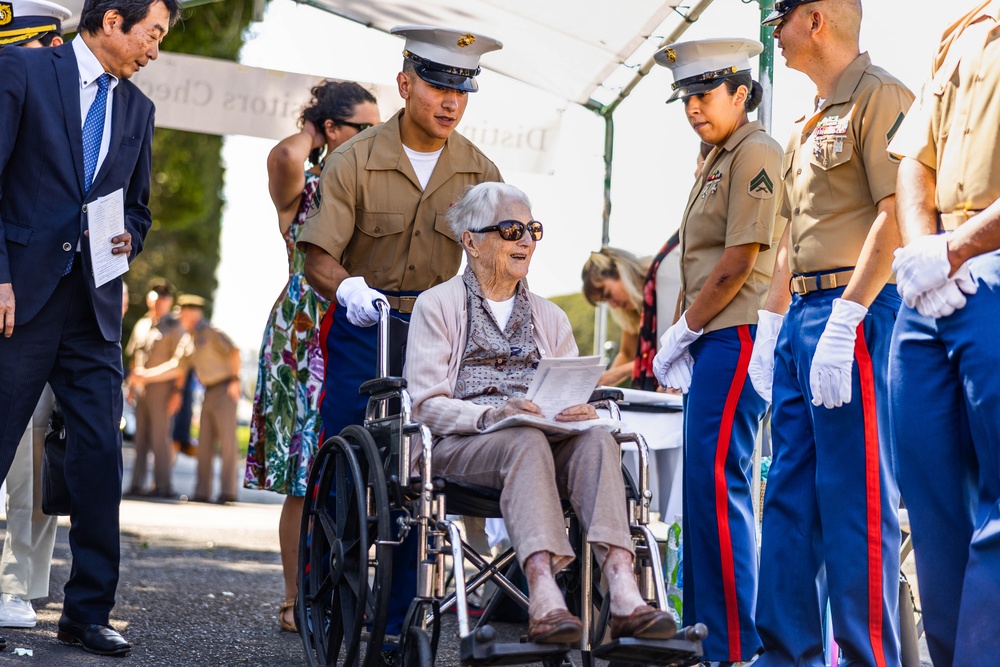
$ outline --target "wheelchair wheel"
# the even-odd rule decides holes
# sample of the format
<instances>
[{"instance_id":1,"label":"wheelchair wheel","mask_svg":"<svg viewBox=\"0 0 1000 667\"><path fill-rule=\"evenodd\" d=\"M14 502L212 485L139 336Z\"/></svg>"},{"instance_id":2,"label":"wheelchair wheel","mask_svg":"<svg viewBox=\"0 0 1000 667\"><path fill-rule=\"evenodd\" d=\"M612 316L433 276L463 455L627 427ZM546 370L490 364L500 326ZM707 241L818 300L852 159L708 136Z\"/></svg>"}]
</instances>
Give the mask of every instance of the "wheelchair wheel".
<instances>
[{"instance_id":1,"label":"wheelchair wheel","mask_svg":"<svg viewBox=\"0 0 1000 667\"><path fill-rule=\"evenodd\" d=\"M415 599L411 604L403 623L396 667L433 667L440 633L440 614L436 606L425 600ZM428 623L425 617L433 611L433 619Z\"/></svg>"},{"instance_id":2,"label":"wheelchair wheel","mask_svg":"<svg viewBox=\"0 0 1000 667\"><path fill-rule=\"evenodd\" d=\"M349 426L338 436L328 439L317 454L310 474L300 536L297 620L309 664L327 666L341 664L373 667L379 663L386 623L391 574L391 546L375 542L392 540L387 489L381 461L374 442L368 432L358 426Z\"/></svg>"}]
</instances>

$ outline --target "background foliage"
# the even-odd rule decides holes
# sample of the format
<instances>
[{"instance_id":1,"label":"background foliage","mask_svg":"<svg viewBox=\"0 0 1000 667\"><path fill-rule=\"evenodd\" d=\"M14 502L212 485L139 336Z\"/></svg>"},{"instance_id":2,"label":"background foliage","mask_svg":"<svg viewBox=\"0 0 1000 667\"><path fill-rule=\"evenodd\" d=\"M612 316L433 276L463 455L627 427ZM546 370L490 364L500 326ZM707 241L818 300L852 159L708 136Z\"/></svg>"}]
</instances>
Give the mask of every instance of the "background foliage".
<instances>
[{"instance_id":1,"label":"background foliage","mask_svg":"<svg viewBox=\"0 0 1000 667\"><path fill-rule=\"evenodd\" d=\"M153 277L168 279L181 292L198 294L210 299L216 287L215 273L220 257L219 246L223 200L222 194L224 171L221 155L222 137L167 129L157 128L154 135L150 206L153 222L142 252L132 265L125 277L130 291L130 308L123 325L126 339L134 324L146 312L145 295ZM232 60L236 59L252 16L253 0L226 0L187 8L182 11L182 19L170 31L161 46L166 51Z\"/></svg>"},{"instance_id":2,"label":"background foliage","mask_svg":"<svg viewBox=\"0 0 1000 667\"><path fill-rule=\"evenodd\" d=\"M575 340L581 356L593 355L593 348L595 317L595 308L589 304L580 292L549 298L566 312L572 326ZM613 342L617 347L621 339L621 330L609 315L607 325L607 340ZM612 357L618 352L616 347L611 356Z\"/></svg>"}]
</instances>

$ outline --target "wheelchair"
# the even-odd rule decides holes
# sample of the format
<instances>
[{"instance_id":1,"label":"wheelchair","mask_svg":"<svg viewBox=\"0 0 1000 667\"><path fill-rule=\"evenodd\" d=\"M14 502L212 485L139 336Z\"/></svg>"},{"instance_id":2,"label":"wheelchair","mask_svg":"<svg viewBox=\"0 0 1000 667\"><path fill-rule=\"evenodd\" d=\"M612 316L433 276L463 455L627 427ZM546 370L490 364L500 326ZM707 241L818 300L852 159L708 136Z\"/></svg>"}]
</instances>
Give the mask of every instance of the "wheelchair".
<instances>
[{"instance_id":1,"label":"wheelchair","mask_svg":"<svg viewBox=\"0 0 1000 667\"><path fill-rule=\"evenodd\" d=\"M324 442L313 463L308 482L300 536L296 620L310 666L343 665L382 666L382 648L395 648L395 667L428 667L434 664L442 633L442 614L456 612L460 662L464 665L504 665L539 663L551 667L574 665L569 652L578 650L583 666L594 666L599 658L619 667L653 664L674 667L699 664L707 629L701 624L682 629L670 640L619 639L605 642L611 600L600 585L600 574L579 523L568 508L566 514L577 560L559 576L571 610L579 616L586 630L579 645L500 641L491 621L500 600L507 596L526 611L529 599L512 580L519 569L513 548L489 560L471 548L450 516L500 517L499 490L466 487L432 476L432 434L426 426L414 421L405 379L389 374L389 314L387 305L379 302L377 375L359 388L369 398L363 425L352 425ZM648 448L641 435L617 433L616 440L636 443L640 457L638 485L623 465L629 523L636 554L636 567L640 590L647 601L664 610L667 598L658 546L649 527ZM393 552L412 533L417 534L417 589L398 636L386 635ZM469 596L489 581L498 588L476 623L470 622ZM618 390L597 391L591 399L618 417ZM422 453L418 477L410 475L410 452L416 446ZM474 566L476 574L466 577L466 564Z\"/></svg>"}]
</instances>

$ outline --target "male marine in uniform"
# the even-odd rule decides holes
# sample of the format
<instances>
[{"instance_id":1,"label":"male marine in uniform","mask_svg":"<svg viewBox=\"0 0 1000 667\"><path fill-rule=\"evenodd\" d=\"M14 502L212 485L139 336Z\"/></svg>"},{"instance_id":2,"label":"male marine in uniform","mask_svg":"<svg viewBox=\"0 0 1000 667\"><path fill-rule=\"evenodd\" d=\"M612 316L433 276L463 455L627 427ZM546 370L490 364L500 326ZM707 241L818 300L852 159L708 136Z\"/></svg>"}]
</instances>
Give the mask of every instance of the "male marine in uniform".
<instances>
[{"instance_id":1,"label":"male marine in uniform","mask_svg":"<svg viewBox=\"0 0 1000 667\"><path fill-rule=\"evenodd\" d=\"M187 380L188 370L192 368L205 389L199 424L199 446L196 451L198 464L196 486L192 500L196 502L209 502L213 484L213 468L215 444L219 442L222 461L220 486L221 491L214 501L220 505L236 501L238 452L236 437L236 410L241 391L239 376L241 364L239 349L228 336L204 318L205 298L187 293L176 300L180 309L179 322L185 334L178 344L172 358L156 366L136 369L135 374L141 377L144 384L155 382L173 385L174 395L177 399Z\"/></svg>"},{"instance_id":2,"label":"male marine in uniform","mask_svg":"<svg viewBox=\"0 0 1000 667\"><path fill-rule=\"evenodd\" d=\"M73 557L57 639L98 654L124 654L132 648L109 624L119 577L119 510L121 487L122 366L121 362L122 284L120 276L97 285L91 255L136 257L151 223L148 205L154 105L127 79L158 56L159 45L180 12L177 0L153 0L124 3L119 0L87 0L81 12L78 36L69 43L49 49L4 49L0 54L0 262L0 406L0 476L6 476L17 445L46 382L50 384L65 416L67 435L65 474L72 507L69 539ZM123 232L108 239L90 238L89 210L97 199L117 193L121 196ZM3 2L2 22L9 25L10 5Z\"/></svg>"},{"instance_id":3,"label":"male marine in uniform","mask_svg":"<svg viewBox=\"0 0 1000 667\"><path fill-rule=\"evenodd\" d=\"M360 384L376 375L376 299L387 299L394 315L407 320L417 294L455 276L461 261L461 248L445 221L445 213L470 185L503 179L493 162L455 130L464 115L469 93L478 90L479 56L501 48L501 43L489 37L442 28L403 25L390 31L405 37L403 70L396 77L405 108L389 120L358 135L327 158L313 211L299 238L307 253L305 270L309 285L338 305L329 309L323 326L328 328L326 385L321 411L326 437L338 434L346 425L362 423L367 397L358 394ZM396 634L414 591L415 558L396 557L388 632ZM415 553L412 542L403 549Z\"/></svg>"},{"instance_id":4,"label":"male marine in uniform","mask_svg":"<svg viewBox=\"0 0 1000 667\"><path fill-rule=\"evenodd\" d=\"M899 474L914 539L923 619L931 658L937 667L994 667L1000 655L1000 463L1000 347L995 343L1000 324L1000 145L1000 43L995 39L1000 23L1000 0L981 1L943 34L930 78L889 148L902 157L897 184L898 219L905 248L899 251L894 266L904 304L896 324L889 361L892 427L899 458Z\"/></svg>"},{"instance_id":5,"label":"male marine in uniform","mask_svg":"<svg viewBox=\"0 0 1000 667\"><path fill-rule=\"evenodd\" d=\"M899 498L889 435L886 369L890 336L899 302L891 277L892 252L898 245L894 195L898 162L886 150L914 96L895 78L859 51L861 0L781 0L767 19L788 66L806 73L817 87L816 106L796 127L785 153L783 215L790 218L781 242L768 301L762 313L749 374L760 394L771 399L773 366L773 459L764 502L761 565L756 618L765 652L757 662L761 667L823 665L824 610L830 601L835 638L843 652L842 664L888 667L899 664L898 585L900 535L897 514Z\"/></svg>"},{"instance_id":6,"label":"male marine in uniform","mask_svg":"<svg viewBox=\"0 0 1000 667\"><path fill-rule=\"evenodd\" d=\"M145 383L137 370L156 366L172 358L184 333L179 321L171 315L174 299L172 287L166 282L158 281L153 283L147 295L148 313L136 323L126 349L126 357L131 357L133 371L129 378L130 397L134 399L136 407L135 462L129 487L131 495L144 495L155 498L173 498L171 479L173 459L168 404L175 391L174 382L169 379ZM144 489L148 464L147 458L150 452L153 456L154 486L148 491Z\"/></svg>"}]
</instances>

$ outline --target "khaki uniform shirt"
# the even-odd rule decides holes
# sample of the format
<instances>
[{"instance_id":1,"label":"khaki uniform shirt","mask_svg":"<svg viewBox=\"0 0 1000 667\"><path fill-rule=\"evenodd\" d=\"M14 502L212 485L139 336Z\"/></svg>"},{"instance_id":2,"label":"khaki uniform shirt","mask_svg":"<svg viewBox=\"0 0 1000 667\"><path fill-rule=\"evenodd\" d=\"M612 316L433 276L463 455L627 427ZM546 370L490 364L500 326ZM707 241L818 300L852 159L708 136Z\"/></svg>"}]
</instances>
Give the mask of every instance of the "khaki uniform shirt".
<instances>
[{"instance_id":1,"label":"khaki uniform shirt","mask_svg":"<svg viewBox=\"0 0 1000 667\"><path fill-rule=\"evenodd\" d=\"M894 193L899 159L887 153L887 146L901 124L914 96L900 81L884 70L872 65L868 53L862 53L843 73L832 96L810 117L800 119L786 150L782 166L782 176L785 195L781 211L790 223L789 258L792 274L799 274L855 267L870 229L877 216L877 204Z\"/></svg>"},{"instance_id":2,"label":"khaki uniform shirt","mask_svg":"<svg viewBox=\"0 0 1000 667\"><path fill-rule=\"evenodd\" d=\"M201 383L208 388L235 377L232 366L232 352L238 348L227 335L213 326L207 321L203 320L196 327L194 331L183 338L179 348L182 367L186 369L193 368Z\"/></svg>"},{"instance_id":3,"label":"khaki uniform shirt","mask_svg":"<svg viewBox=\"0 0 1000 667\"><path fill-rule=\"evenodd\" d=\"M172 316L167 314L154 325L151 315L147 314L136 323L125 352L133 358L133 368L152 368L172 359L183 336L184 332L179 322Z\"/></svg>"},{"instance_id":4,"label":"khaki uniform shirt","mask_svg":"<svg viewBox=\"0 0 1000 667\"><path fill-rule=\"evenodd\" d=\"M768 136L759 122L753 121L737 129L724 146L712 149L690 195L680 232L681 310L687 310L692 305L726 248L755 242L761 246L753 271L732 301L704 327L705 332L741 325L757 323L757 311L762 308L770 285L777 243L784 228L784 222L776 223L776 212L780 196L777 179L781 164L781 146Z\"/></svg>"},{"instance_id":5,"label":"khaki uniform shirt","mask_svg":"<svg viewBox=\"0 0 1000 667\"><path fill-rule=\"evenodd\" d=\"M949 213L965 210L976 211L986 208L1000 198L1000 59L1000 44L996 30L1000 24L1000 0L990 0L970 12L946 31L939 49L931 79L923 87L920 99L914 105L890 147L893 153L917 160L936 171L936 205L939 211Z\"/></svg>"},{"instance_id":6,"label":"khaki uniform shirt","mask_svg":"<svg viewBox=\"0 0 1000 667\"><path fill-rule=\"evenodd\" d=\"M457 273L462 257L461 246L444 219L448 209L464 192L466 186L502 179L497 167L470 142L456 132L447 140L425 190L421 189L418 179L402 147L400 132L401 113L341 147L327 158L313 205L298 241L319 246L337 260L351 276L363 276L370 288L391 292L425 290L450 278Z\"/></svg>"}]
</instances>

